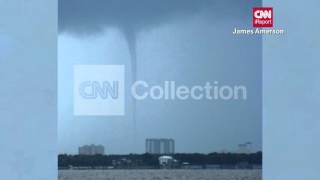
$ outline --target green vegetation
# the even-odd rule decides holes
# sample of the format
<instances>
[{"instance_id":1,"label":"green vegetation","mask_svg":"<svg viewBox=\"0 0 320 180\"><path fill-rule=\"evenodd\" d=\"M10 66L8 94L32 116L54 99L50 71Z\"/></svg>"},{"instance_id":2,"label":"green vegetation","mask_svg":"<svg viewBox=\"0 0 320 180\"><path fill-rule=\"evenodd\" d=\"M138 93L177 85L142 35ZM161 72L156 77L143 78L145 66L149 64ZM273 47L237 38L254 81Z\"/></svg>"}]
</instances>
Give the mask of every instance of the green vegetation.
<instances>
[{"instance_id":1,"label":"green vegetation","mask_svg":"<svg viewBox=\"0 0 320 180\"><path fill-rule=\"evenodd\" d=\"M58 156L58 165L60 169L72 167L99 168L117 168L121 169L132 168L159 168L158 158L162 155L144 154L115 155L72 155L62 154ZM208 154L192 153L194 154L179 153L170 155L179 162L179 168L183 167L185 164L192 165L197 165L202 167L206 167L206 165L218 165L222 168L227 167L229 168L238 167L239 163L246 166L243 168L249 168L255 165L262 166L262 152L257 152L249 154L227 153L212 153Z\"/></svg>"}]
</instances>

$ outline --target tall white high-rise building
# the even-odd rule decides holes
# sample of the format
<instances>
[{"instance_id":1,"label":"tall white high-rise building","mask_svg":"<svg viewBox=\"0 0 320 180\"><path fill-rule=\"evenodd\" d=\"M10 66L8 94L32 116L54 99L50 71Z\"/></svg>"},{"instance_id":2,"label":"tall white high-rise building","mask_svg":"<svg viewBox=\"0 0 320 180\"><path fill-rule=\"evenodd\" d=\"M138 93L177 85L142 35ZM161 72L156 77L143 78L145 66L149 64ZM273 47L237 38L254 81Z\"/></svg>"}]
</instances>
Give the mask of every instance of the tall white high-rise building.
<instances>
[{"instance_id":1,"label":"tall white high-rise building","mask_svg":"<svg viewBox=\"0 0 320 180\"><path fill-rule=\"evenodd\" d=\"M175 152L175 143L173 139L167 139L163 138L159 139L153 138L151 139L146 139L146 153L155 154L174 154Z\"/></svg>"}]
</instances>

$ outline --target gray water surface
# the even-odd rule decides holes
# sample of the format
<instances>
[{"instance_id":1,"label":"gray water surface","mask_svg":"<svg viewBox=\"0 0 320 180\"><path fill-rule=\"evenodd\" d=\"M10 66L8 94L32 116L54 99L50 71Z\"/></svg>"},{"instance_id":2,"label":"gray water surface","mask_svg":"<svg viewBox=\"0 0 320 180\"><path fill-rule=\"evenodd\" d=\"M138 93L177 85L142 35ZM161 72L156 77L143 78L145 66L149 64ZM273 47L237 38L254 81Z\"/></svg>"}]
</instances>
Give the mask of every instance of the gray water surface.
<instances>
[{"instance_id":1,"label":"gray water surface","mask_svg":"<svg viewBox=\"0 0 320 180\"><path fill-rule=\"evenodd\" d=\"M262 170L59 170L59 180L262 180Z\"/></svg>"}]
</instances>

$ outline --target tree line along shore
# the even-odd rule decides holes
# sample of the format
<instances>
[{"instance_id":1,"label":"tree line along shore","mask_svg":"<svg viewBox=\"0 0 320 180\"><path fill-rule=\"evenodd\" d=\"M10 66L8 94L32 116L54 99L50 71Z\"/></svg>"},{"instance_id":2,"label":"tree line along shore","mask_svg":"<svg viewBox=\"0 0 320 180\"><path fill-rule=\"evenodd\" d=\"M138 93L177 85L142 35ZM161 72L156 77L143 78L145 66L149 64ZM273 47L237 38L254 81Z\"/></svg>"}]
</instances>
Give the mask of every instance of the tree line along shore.
<instances>
[{"instance_id":1,"label":"tree line along shore","mask_svg":"<svg viewBox=\"0 0 320 180\"><path fill-rule=\"evenodd\" d=\"M150 154L146 153L144 154L138 154L116 155L76 155L60 154L58 157L58 165L59 169L154 169L163 168L159 162L159 157L164 156L159 154ZM262 166L262 152L257 152L255 153L246 154L232 153L211 153L207 154L195 153L180 153L165 155L171 157L175 161L165 168L203 169L260 169Z\"/></svg>"}]
</instances>

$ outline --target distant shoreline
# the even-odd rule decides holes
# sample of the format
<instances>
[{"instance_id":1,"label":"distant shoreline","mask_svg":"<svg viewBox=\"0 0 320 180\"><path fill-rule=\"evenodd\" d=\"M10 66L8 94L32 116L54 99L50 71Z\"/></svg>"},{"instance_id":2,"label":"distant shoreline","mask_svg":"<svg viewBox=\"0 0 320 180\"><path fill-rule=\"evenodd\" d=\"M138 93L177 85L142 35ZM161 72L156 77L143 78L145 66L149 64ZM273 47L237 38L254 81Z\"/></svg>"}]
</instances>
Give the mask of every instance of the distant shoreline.
<instances>
[{"instance_id":1,"label":"distant shoreline","mask_svg":"<svg viewBox=\"0 0 320 180\"><path fill-rule=\"evenodd\" d=\"M79 170L89 170L94 169L98 170L121 169L191 169L262 169L262 153L260 150L259 152L247 154L231 153L212 153L206 154L194 153L190 154L182 153L171 154L165 155L171 157L172 161L162 165L159 161L159 157L164 156L159 154L139 154L117 155L72 155L62 154L58 156L58 168L61 170L66 170L70 169Z\"/></svg>"}]
</instances>

